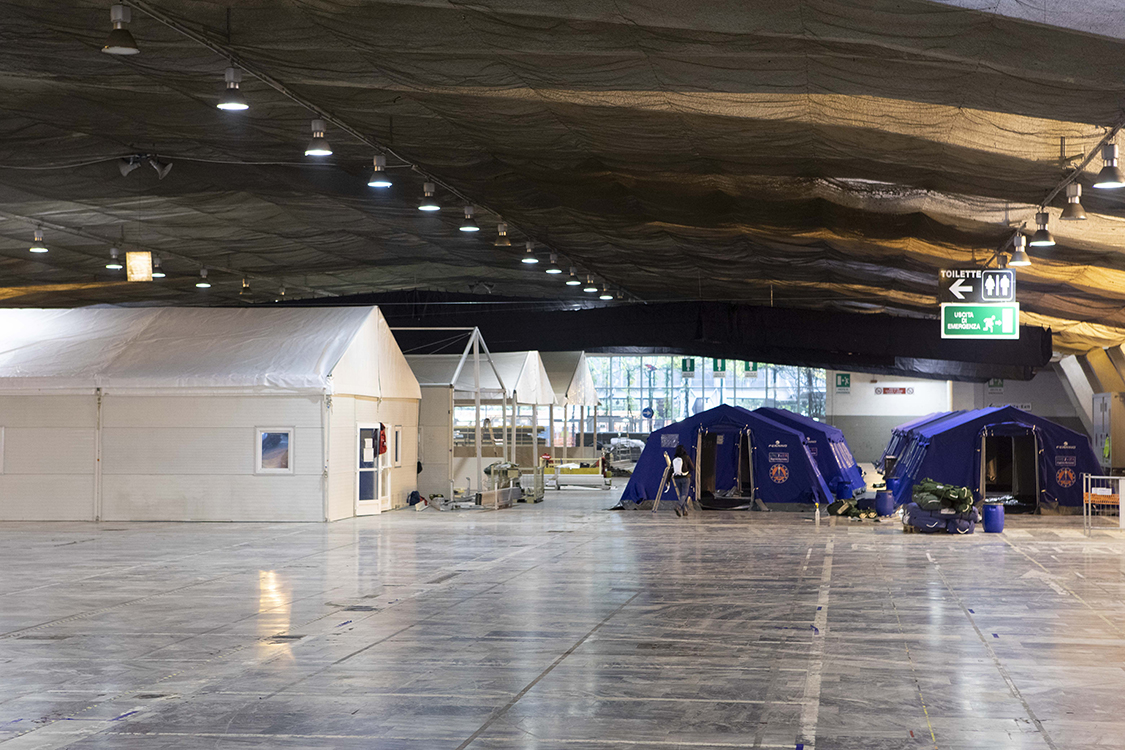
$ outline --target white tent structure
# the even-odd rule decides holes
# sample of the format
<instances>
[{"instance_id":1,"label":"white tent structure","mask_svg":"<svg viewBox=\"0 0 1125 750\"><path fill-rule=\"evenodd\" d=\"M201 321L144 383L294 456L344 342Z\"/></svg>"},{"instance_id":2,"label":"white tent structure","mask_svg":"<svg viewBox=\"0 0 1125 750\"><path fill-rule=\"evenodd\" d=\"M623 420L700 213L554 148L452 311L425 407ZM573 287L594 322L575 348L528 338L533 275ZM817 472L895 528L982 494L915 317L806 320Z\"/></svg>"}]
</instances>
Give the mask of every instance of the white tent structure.
<instances>
[{"instance_id":1,"label":"white tent structure","mask_svg":"<svg viewBox=\"0 0 1125 750\"><path fill-rule=\"evenodd\" d=\"M596 437L597 411L600 401L585 353L580 351L541 352L540 356L555 390L556 404L562 408L561 446L555 444L555 414L552 406L550 417L551 430L549 435L553 458L593 457L596 450ZM587 413L592 413L594 428L594 443L588 449L583 443ZM572 431L577 434L575 447L570 447ZM577 432L571 426L575 424L582 426Z\"/></svg>"},{"instance_id":2,"label":"white tent structure","mask_svg":"<svg viewBox=\"0 0 1125 750\"><path fill-rule=\"evenodd\" d=\"M506 460L533 466L537 445L536 406L554 404L554 392L537 352L491 353L477 329L397 329L415 335L422 331L464 333L465 344L461 354L411 354L406 357L421 387L420 434L422 472L419 478L419 490L426 496L437 493L452 497L455 488L471 493L485 490L484 465ZM463 430L456 429L457 408L474 408L472 425ZM483 417L482 407L500 406L498 429L489 417ZM530 417L523 417L522 406L532 407ZM526 429L520 429L519 421L527 421Z\"/></svg>"},{"instance_id":3,"label":"white tent structure","mask_svg":"<svg viewBox=\"0 0 1125 750\"><path fill-rule=\"evenodd\" d=\"M416 483L416 440L419 388L380 311L373 307L330 308L150 308L14 309L0 310L0 520L117 520L320 521L378 512L403 504Z\"/></svg>"}]
</instances>

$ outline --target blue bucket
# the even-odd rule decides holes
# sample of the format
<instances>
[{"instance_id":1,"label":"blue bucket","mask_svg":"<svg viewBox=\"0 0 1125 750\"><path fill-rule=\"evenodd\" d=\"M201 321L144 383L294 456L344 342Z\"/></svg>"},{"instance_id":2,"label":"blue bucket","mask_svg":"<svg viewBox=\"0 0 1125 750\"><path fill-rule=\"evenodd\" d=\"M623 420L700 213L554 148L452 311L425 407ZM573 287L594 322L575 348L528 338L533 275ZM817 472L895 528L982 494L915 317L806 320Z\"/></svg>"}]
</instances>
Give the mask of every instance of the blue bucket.
<instances>
[{"instance_id":1,"label":"blue bucket","mask_svg":"<svg viewBox=\"0 0 1125 750\"><path fill-rule=\"evenodd\" d=\"M893 494L889 491L878 491L875 497L875 509L878 516L889 516L893 514L895 506Z\"/></svg>"},{"instance_id":2,"label":"blue bucket","mask_svg":"<svg viewBox=\"0 0 1125 750\"><path fill-rule=\"evenodd\" d=\"M983 524L985 533L1002 533L1004 526L1004 505L996 503L986 503L983 507Z\"/></svg>"}]
</instances>

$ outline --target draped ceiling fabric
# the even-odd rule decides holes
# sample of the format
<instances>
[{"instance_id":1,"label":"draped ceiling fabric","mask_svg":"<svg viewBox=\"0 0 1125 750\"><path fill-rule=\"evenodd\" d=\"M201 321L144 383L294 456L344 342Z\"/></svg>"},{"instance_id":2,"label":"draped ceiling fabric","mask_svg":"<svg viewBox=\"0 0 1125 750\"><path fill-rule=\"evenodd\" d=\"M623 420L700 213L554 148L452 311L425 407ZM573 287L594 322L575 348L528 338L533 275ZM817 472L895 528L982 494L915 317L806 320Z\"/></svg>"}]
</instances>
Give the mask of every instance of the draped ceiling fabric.
<instances>
[{"instance_id":1,"label":"draped ceiling fabric","mask_svg":"<svg viewBox=\"0 0 1125 750\"><path fill-rule=\"evenodd\" d=\"M1048 10L1014 2L851 0L681 2L670 0L480 0L469 5L444 1L250 0L229 3L198 0L136 0L130 27L143 53L122 59L98 52L109 28L108 0L0 1L4 19L0 74L0 305L26 307L114 303L221 304L237 301L241 275L248 274L258 301L274 298L281 285L302 296L343 295L420 288L461 293L484 282L501 294L555 299L572 293L554 278L519 264L524 235L514 229L512 248L492 247L498 215L563 255L561 261L645 301L713 300L934 317L937 269L985 262L1085 152L1122 118L1125 87L1125 17L1107 4L1060 0ZM1024 323L1052 328L1056 350L1065 354L1125 341L1125 196L1088 188L1102 161L1094 159L1082 175L1087 222L1058 222L1062 196L1049 208L1058 245L1018 272ZM423 179L394 157L387 159L396 186L382 193L366 186L373 150L331 124L327 136L336 154L319 162L302 156L313 113L246 73L242 87L252 109L236 114L215 109L227 60L146 13L161 12L224 46L322 110L459 190L478 206L479 236L457 232L461 203L439 188L446 209L436 218L415 210ZM156 283L126 284L104 268L108 247L124 231L124 245L160 254L170 277ZM132 153L154 154L174 167L163 181L146 165L122 177L116 159ZM35 258L26 249L40 221L52 252ZM193 285L201 265L211 266L214 288L204 296Z\"/></svg>"}]
</instances>

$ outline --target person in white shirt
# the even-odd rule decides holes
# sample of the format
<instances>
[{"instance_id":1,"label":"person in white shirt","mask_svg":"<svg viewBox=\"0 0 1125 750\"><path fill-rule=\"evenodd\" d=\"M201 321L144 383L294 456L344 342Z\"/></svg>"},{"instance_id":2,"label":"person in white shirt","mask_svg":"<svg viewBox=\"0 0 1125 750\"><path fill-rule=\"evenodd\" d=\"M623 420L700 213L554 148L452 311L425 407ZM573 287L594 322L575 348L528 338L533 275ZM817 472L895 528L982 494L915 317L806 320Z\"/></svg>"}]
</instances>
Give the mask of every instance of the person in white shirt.
<instances>
[{"instance_id":1,"label":"person in white shirt","mask_svg":"<svg viewBox=\"0 0 1125 750\"><path fill-rule=\"evenodd\" d=\"M690 501L690 488L691 474L694 470L694 466L686 449L681 444L676 450L672 463L673 480L678 497L677 504L674 509L678 516L686 516L691 506Z\"/></svg>"}]
</instances>

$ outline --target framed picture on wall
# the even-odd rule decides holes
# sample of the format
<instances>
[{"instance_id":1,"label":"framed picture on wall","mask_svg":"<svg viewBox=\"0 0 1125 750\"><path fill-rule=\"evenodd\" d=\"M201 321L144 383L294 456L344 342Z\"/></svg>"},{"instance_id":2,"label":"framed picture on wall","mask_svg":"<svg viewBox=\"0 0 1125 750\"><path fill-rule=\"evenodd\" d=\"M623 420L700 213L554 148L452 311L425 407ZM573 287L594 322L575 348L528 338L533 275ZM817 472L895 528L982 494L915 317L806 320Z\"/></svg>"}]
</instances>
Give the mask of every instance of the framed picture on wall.
<instances>
[{"instance_id":1,"label":"framed picture on wall","mask_svg":"<svg viewBox=\"0 0 1125 750\"><path fill-rule=\"evenodd\" d=\"M290 427L272 428L258 427L256 431L255 450L255 474L293 474L294 428Z\"/></svg>"}]
</instances>

